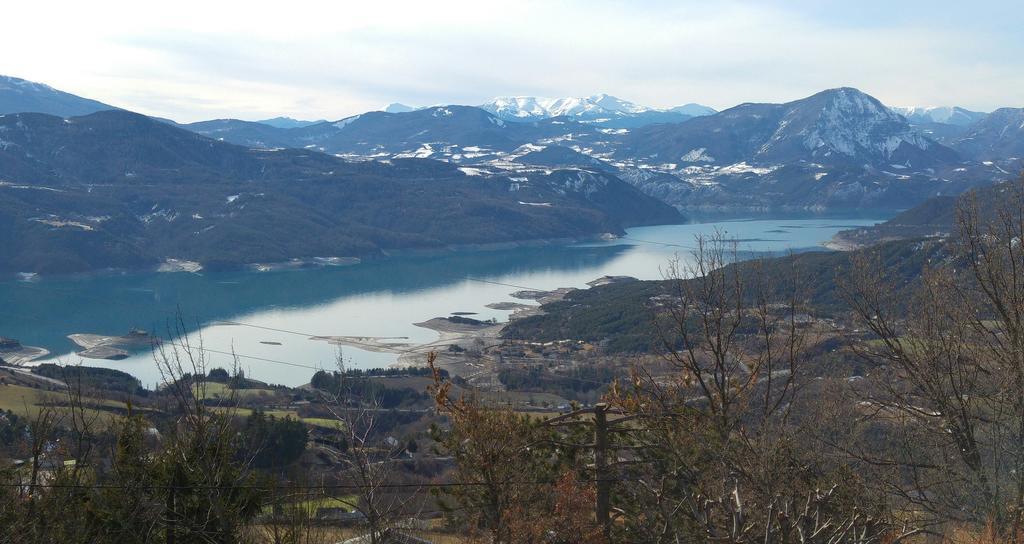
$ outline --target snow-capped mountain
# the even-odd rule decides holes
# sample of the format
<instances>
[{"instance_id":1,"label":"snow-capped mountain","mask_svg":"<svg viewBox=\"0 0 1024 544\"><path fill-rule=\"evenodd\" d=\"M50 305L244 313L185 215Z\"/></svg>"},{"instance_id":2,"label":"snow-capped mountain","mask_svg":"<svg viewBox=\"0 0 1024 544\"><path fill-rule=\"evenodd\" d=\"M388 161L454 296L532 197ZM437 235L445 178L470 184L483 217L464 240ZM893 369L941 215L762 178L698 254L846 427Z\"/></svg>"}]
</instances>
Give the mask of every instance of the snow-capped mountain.
<instances>
[{"instance_id":1,"label":"snow-capped mountain","mask_svg":"<svg viewBox=\"0 0 1024 544\"><path fill-rule=\"evenodd\" d=\"M613 162L627 179L646 193L678 206L727 207L743 206L852 207L863 206L896 207L918 202L923 195L956 194L972 186L1003 178L1015 166L965 162L962 155L922 134L904 118L871 96L852 88L836 88L784 104L742 104L713 115L695 118L683 123L643 127L626 133L612 152Z\"/></svg>"},{"instance_id":2,"label":"snow-capped mountain","mask_svg":"<svg viewBox=\"0 0 1024 544\"><path fill-rule=\"evenodd\" d=\"M659 109L641 105L606 94L599 94L586 97L548 98L528 96L510 96L498 97L485 104L478 106L500 118L509 121L532 121L563 116L579 121L611 128L630 128L659 123L675 123L684 121L692 117L714 113L714 109L696 104L689 104L668 109Z\"/></svg>"},{"instance_id":3,"label":"snow-capped mountain","mask_svg":"<svg viewBox=\"0 0 1024 544\"><path fill-rule=\"evenodd\" d=\"M637 130L627 138L626 145L617 153L622 156L656 157L665 163L725 165L742 162L753 164L784 164L801 161L824 163L877 164L913 162L923 164L946 159L952 151L919 134L900 116L869 95L851 88L825 90L807 98L783 104L744 104L681 124L652 126Z\"/></svg>"},{"instance_id":4,"label":"snow-capped mountain","mask_svg":"<svg viewBox=\"0 0 1024 544\"><path fill-rule=\"evenodd\" d=\"M65 117L83 115L99 111L116 108L100 102L57 90L47 85L13 77L0 75L0 114L31 112L44 113Z\"/></svg>"},{"instance_id":5,"label":"snow-capped mountain","mask_svg":"<svg viewBox=\"0 0 1024 544\"><path fill-rule=\"evenodd\" d=\"M874 98L856 89L841 88L824 91L803 100L784 105L784 114L777 129L758 152L758 156L784 158L792 152L808 152L815 160L847 159L870 164L884 164L914 160L925 162L939 159L947 150L912 129L905 120ZM940 153L930 153L933 147L939 149Z\"/></svg>"},{"instance_id":6,"label":"snow-capped mountain","mask_svg":"<svg viewBox=\"0 0 1024 544\"><path fill-rule=\"evenodd\" d=\"M226 119L186 124L162 123L247 148L274 149L281 155L319 161L332 155L357 161L423 159L416 168L438 169L474 176L511 176L515 179L567 170L607 173L625 179L649 195L680 207L865 206L910 206L925 196L957 193L975 184L986 183L1019 173L1024 155L1024 110L1005 108L984 116L961 108L893 109L854 88L838 88L783 104L748 103L720 112L692 103L665 110L647 107L606 95L572 98L503 97L479 107L451 105L419 108L398 104L336 121L289 128L295 120L281 119L254 122ZM23 80L0 78L0 122L12 96L47 100L19 103L29 111L45 111L43 105L65 118L71 106L110 107ZM50 174L22 160L18 176ZM76 120L56 121L45 126L66 131L77 129ZM0 155L20 144L9 135L0 138ZM967 126L956 124L973 114L984 118ZM74 157L67 160L87 164L96 159ZM289 150L302 149L302 155L289 155ZM183 157L192 153L191 147L180 152ZM912 120L927 115L919 124Z\"/></svg>"},{"instance_id":7,"label":"snow-capped mountain","mask_svg":"<svg viewBox=\"0 0 1024 544\"><path fill-rule=\"evenodd\" d=\"M903 116L912 124L918 124L935 123L965 126L975 123L985 117L986 113L972 111L956 106L940 106L936 107L926 106L915 106L911 107L891 107L890 109Z\"/></svg>"},{"instance_id":8,"label":"snow-capped mountain","mask_svg":"<svg viewBox=\"0 0 1024 544\"><path fill-rule=\"evenodd\" d=\"M1024 108L999 108L979 121L969 126L951 145L966 156L977 159L989 161L1010 158L1024 158Z\"/></svg>"},{"instance_id":9,"label":"snow-capped mountain","mask_svg":"<svg viewBox=\"0 0 1024 544\"><path fill-rule=\"evenodd\" d=\"M587 97L548 98L525 96L514 96L498 97L487 103L478 106L504 120L521 120L540 119L561 116L577 117L588 115L623 115L636 114L652 110L652 109L605 94L600 94Z\"/></svg>"}]
</instances>

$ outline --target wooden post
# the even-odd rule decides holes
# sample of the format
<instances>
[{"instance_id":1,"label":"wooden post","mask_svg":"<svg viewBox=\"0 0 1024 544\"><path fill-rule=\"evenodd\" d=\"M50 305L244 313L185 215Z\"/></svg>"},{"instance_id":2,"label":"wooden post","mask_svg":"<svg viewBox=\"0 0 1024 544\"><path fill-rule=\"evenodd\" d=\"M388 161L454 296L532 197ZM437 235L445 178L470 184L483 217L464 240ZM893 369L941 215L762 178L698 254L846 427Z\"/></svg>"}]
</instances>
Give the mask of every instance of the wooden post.
<instances>
[{"instance_id":1,"label":"wooden post","mask_svg":"<svg viewBox=\"0 0 1024 544\"><path fill-rule=\"evenodd\" d=\"M594 436L596 487L597 491L596 502L596 520L602 527L606 538L610 537L610 494L611 482L608 467L608 440L607 411L608 407L606 403L597 403L594 410L594 419L595 423Z\"/></svg>"},{"instance_id":2,"label":"wooden post","mask_svg":"<svg viewBox=\"0 0 1024 544\"><path fill-rule=\"evenodd\" d=\"M179 476L180 473L179 466L175 463L166 500L165 513L166 522L165 533L165 544L175 544L176 540L176 532L177 514L175 510L176 506L176 494L180 479Z\"/></svg>"}]
</instances>

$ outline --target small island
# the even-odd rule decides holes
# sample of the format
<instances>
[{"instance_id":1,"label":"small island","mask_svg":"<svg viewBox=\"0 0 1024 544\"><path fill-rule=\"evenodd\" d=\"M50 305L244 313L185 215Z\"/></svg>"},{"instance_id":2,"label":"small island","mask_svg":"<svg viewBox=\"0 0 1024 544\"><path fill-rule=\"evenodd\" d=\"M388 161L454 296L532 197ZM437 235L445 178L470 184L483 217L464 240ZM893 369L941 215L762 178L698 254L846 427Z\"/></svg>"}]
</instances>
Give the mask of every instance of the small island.
<instances>
[{"instance_id":1,"label":"small island","mask_svg":"<svg viewBox=\"0 0 1024 544\"><path fill-rule=\"evenodd\" d=\"M111 336L95 334L79 333L68 335L69 339L83 349L77 353L82 357L95 359L120 360L127 358L132 350L155 346L161 343L159 338L141 329L132 329L124 336Z\"/></svg>"},{"instance_id":2,"label":"small island","mask_svg":"<svg viewBox=\"0 0 1024 544\"><path fill-rule=\"evenodd\" d=\"M0 361L8 365L19 366L48 355L49 351L43 348L22 345L19 340L2 336L0 336Z\"/></svg>"}]
</instances>

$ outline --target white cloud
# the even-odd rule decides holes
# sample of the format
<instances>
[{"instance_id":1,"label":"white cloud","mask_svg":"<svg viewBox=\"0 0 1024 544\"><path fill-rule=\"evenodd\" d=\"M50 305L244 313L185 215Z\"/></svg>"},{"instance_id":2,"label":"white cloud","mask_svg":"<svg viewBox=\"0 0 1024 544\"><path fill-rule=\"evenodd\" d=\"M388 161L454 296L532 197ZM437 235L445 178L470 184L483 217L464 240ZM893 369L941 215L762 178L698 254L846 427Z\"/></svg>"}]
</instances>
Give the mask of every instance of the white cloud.
<instances>
[{"instance_id":1,"label":"white cloud","mask_svg":"<svg viewBox=\"0 0 1024 544\"><path fill-rule=\"evenodd\" d=\"M744 101L789 101L828 87L854 85L891 104L957 104L983 109L1012 104L1024 91L1024 73L1019 61L1024 50L1015 29L966 23L937 7L908 14L882 3L863 3L858 14L849 13L848 4L776 2L448 2L227 2L187 0L173 3L117 2L18 3L5 7L5 32L0 35L0 73L46 82L59 88L146 113L187 120L229 116L251 118L278 115L336 119L395 101L418 104L479 102L497 94L584 95L603 91L657 107L695 101L722 108ZM1016 4L1005 3L1005 10L1020 12Z\"/></svg>"}]
</instances>

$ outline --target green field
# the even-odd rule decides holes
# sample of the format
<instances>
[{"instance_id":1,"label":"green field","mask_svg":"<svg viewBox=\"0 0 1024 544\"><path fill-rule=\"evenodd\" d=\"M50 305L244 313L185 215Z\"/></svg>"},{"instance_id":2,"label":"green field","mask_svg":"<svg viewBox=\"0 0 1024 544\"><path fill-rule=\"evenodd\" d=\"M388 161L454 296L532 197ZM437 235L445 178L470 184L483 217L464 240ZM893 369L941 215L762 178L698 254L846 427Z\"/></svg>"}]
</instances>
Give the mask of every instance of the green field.
<instances>
[{"instance_id":1,"label":"green field","mask_svg":"<svg viewBox=\"0 0 1024 544\"><path fill-rule=\"evenodd\" d=\"M233 389L227 386L227 384L216 382L206 382L203 384L204 394L200 398L207 399L227 399L233 396L240 400L245 399L247 400L264 396L271 396L276 392L268 389ZM193 392L199 397L199 385L193 385Z\"/></svg>"},{"instance_id":2,"label":"green field","mask_svg":"<svg viewBox=\"0 0 1024 544\"><path fill-rule=\"evenodd\" d=\"M67 396L61 392L47 391L19 385L7 385L0 385L0 410L12 412L20 416L26 416L34 419L39 413L41 407L48 403L57 403L66 402ZM87 404L112 408L125 408L125 404L110 400L85 399ZM108 411L91 409L86 409L87 413L97 416L98 421L108 423L118 416Z\"/></svg>"},{"instance_id":3,"label":"green field","mask_svg":"<svg viewBox=\"0 0 1024 544\"><path fill-rule=\"evenodd\" d=\"M340 427L340 422L336 420L327 418L308 418L300 417L297 412L290 410L264 410L263 414L277 418L291 417L309 425L330 429L336 429ZM247 417L255 411L249 408L231 407L217 407L213 410L224 413L228 412L238 417Z\"/></svg>"},{"instance_id":4,"label":"green field","mask_svg":"<svg viewBox=\"0 0 1024 544\"><path fill-rule=\"evenodd\" d=\"M301 510L315 514L316 510L320 508L342 508L349 512L354 511L354 507L358 502L358 497L354 495L350 496L336 497L321 497L288 503L288 506L292 508L300 508ZM263 507L264 513L269 513L273 511L273 505L268 505Z\"/></svg>"}]
</instances>

